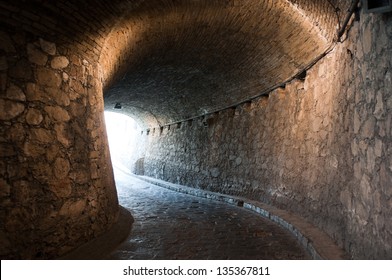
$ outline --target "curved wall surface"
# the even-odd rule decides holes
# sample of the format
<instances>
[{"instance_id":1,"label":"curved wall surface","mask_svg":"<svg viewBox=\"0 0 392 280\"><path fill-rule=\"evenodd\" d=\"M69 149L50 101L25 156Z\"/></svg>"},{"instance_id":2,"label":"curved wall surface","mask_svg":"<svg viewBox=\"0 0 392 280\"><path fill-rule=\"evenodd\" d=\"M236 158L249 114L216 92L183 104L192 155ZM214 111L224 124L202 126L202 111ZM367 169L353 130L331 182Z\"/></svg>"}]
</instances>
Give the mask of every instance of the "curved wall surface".
<instances>
[{"instance_id":1,"label":"curved wall surface","mask_svg":"<svg viewBox=\"0 0 392 280\"><path fill-rule=\"evenodd\" d=\"M144 174L176 183L203 189L245 197L274 205L301 215L326 232L355 259L390 259L392 255L392 225L389 220L391 214L392 176L392 125L392 74L391 70L392 36L392 18L388 15L371 15L361 14L360 22L355 22L342 43L338 43L335 48L308 71L303 79L296 79L262 97L235 107L169 126L144 131L144 141L149 144L144 160Z\"/></svg>"},{"instance_id":2,"label":"curved wall surface","mask_svg":"<svg viewBox=\"0 0 392 280\"><path fill-rule=\"evenodd\" d=\"M107 230L117 220L118 206L103 117L103 110L122 112L136 119L143 128L142 144L135 158L137 172L190 186L244 196L276 205L302 215L325 231L354 258L391 258L391 225L389 221L392 177L391 148L391 15L356 14L361 18L352 19L340 44L335 42L353 1L268 0L220 1L145 0L29 1L0 1L0 219L0 255L4 258L56 258ZM328 51L329 53L312 67L315 62ZM119 102L122 110L113 109Z\"/></svg>"}]
</instances>

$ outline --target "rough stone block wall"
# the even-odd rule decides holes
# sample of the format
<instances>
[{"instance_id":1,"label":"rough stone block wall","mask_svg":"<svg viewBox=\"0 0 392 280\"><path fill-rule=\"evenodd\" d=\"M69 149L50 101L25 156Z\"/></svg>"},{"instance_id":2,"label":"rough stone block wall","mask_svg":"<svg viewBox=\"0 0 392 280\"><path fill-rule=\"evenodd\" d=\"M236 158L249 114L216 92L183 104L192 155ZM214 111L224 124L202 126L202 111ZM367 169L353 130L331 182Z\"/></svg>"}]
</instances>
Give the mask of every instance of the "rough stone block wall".
<instances>
[{"instance_id":1,"label":"rough stone block wall","mask_svg":"<svg viewBox=\"0 0 392 280\"><path fill-rule=\"evenodd\" d=\"M151 128L143 134L144 140L149 143L144 163L144 170L146 175L193 187L242 196L276 205L302 215L325 231L355 259L392 259L392 224L390 220L392 213L392 60L392 15L362 15L359 22L355 22L342 43L337 44L333 51L308 70L305 80L296 80L270 93L268 97L262 97L251 102L204 117L160 128Z\"/></svg>"},{"instance_id":2,"label":"rough stone block wall","mask_svg":"<svg viewBox=\"0 0 392 280\"><path fill-rule=\"evenodd\" d=\"M117 220L118 206L103 117L102 86L96 64L88 57L83 57L77 47L58 44L17 28L0 30L0 209L0 258L5 259L49 259L54 258L90 240L104 231Z\"/></svg>"}]
</instances>

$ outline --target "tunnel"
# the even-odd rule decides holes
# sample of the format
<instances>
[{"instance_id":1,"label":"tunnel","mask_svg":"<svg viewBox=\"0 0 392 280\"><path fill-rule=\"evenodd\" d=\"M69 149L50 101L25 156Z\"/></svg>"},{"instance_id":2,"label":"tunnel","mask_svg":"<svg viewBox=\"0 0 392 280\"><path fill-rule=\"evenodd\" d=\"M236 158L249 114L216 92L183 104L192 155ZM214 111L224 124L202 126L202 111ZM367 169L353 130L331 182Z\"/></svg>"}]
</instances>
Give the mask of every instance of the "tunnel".
<instances>
[{"instance_id":1,"label":"tunnel","mask_svg":"<svg viewBox=\"0 0 392 280\"><path fill-rule=\"evenodd\" d=\"M60 258L111 230L122 218L124 211L119 205L103 112L119 113L134 119L140 128L134 136L137 145L132 152L124 150L124 166L135 175L151 180L160 180L202 191L237 197L274 207L310 223L352 259L392 259L392 137L392 21L391 12L356 0L119 0L63 0L55 1L33 0L0 1L0 254L3 259L51 259Z\"/></svg>"}]
</instances>

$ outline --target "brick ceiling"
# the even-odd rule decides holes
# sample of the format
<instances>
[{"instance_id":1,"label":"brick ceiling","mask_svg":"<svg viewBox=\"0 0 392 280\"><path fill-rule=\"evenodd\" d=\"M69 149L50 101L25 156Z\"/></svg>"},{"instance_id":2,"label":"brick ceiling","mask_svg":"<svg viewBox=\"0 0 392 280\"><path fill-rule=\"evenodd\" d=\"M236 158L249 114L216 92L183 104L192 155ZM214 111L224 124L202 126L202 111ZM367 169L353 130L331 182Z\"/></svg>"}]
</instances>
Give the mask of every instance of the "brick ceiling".
<instances>
[{"instance_id":1,"label":"brick ceiling","mask_svg":"<svg viewBox=\"0 0 392 280\"><path fill-rule=\"evenodd\" d=\"M34 33L51 38L68 46L77 48L99 64L104 86L105 109L125 113L139 121L143 127L159 126L184 120L232 106L264 93L295 76L331 47L334 37L351 1L333 0L138 0L87 1L71 0L67 1L15 0L14 5L20 7L14 11L19 22L36 17L37 24L27 24L23 27ZM121 103L122 110L113 109L116 103Z\"/></svg>"},{"instance_id":2,"label":"brick ceiling","mask_svg":"<svg viewBox=\"0 0 392 280\"><path fill-rule=\"evenodd\" d=\"M304 1L266 0L200 1L143 1L113 29L111 41L122 40L125 35L118 37L126 26L133 36L123 40L129 43L124 47L119 45L119 49L131 48L131 53L125 53L126 60L121 61L122 67L119 75L107 72L114 79L107 88L105 95L106 110L114 110L115 103L121 103L123 112L127 112L151 126L160 126L198 116L229 107L261 94L293 77L305 68L330 47L338 25L335 9L326 1ZM107 51L108 57L113 53ZM110 48L110 43L104 47Z\"/></svg>"}]
</instances>

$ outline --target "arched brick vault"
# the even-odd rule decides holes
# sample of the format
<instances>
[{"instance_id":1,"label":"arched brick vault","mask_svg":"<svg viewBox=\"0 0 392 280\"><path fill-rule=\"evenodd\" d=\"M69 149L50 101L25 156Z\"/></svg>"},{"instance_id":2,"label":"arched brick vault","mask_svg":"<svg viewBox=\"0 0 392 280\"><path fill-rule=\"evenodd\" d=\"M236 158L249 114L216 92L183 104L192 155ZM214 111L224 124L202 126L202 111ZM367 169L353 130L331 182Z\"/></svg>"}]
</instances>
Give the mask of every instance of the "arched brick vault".
<instances>
[{"instance_id":1,"label":"arched brick vault","mask_svg":"<svg viewBox=\"0 0 392 280\"><path fill-rule=\"evenodd\" d=\"M308 66L331 46L334 37L350 1L247 1L140 1L129 9L113 28L103 46L100 61L106 86L105 99L105 110L114 110L115 103L121 103L123 112L139 120L143 126L155 127L187 119L220 110L261 94L293 77Z\"/></svg>"},{"instance_id":2,"label":"arched brick vault","mask_svg":"<svg viewBox=\"0 0 392 280\"><path fill-rule=\"evenodd\" d=\"M143 127L160 126L220 110L261 94L293 77L308 66L330 47L352 1L332 0L328 1L292 0L204 0L192 1L180 0L90 1L30 1L18 0L14 5L23 12L12 11L12 20L5 19L6 24L14 25L16 21L27 31L73 47L99 65L105 92L105 110L112 110L116 103L122 103L122 112L136 118Z\"/></svg>"}]
</instances>

